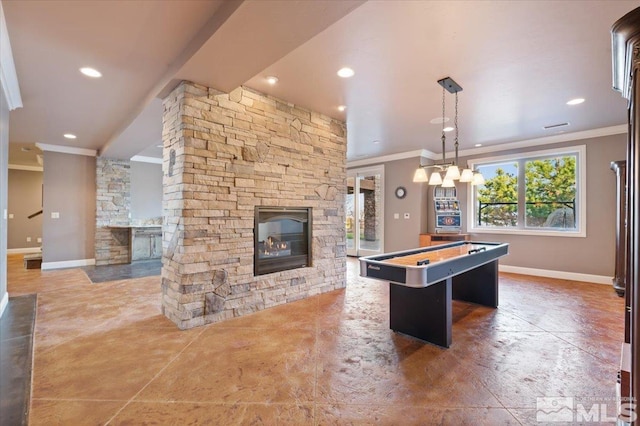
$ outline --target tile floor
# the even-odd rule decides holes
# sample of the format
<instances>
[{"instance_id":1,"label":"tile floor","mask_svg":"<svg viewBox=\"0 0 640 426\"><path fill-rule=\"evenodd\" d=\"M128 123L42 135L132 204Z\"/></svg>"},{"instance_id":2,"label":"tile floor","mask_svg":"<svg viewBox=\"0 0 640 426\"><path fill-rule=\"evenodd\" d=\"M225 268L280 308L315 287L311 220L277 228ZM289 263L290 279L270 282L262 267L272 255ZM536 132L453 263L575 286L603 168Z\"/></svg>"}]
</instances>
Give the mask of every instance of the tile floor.
<instances>
[{"instance_id":1,"label":"tile floor","mask_svg":"<svg viewBox=\"0 0 640 426\"><path fill-rule=\"evenodd\" d=\"M536 424L536 398L563 396L605 403L614 397L619 347L623 337L623 302L609 286L507 274L500 275L500 305L498 310L454 301L453 344L446 350L389 331L387 283L358 277L357 262L348 260L347 288L224 322L186 331L180 331L160 313L160 278L156 276L92 284L81 269L42 272L22 269L21 259L10 259L8 284L11 296L38 292L30 425L122 425L145 424L172 425L365 425L479 425ZM607 415L613 415L614 406L610 402Z\"/></svg>"},{"instance_id":2,"label":"tile floor","mask_svg":"<svg viewBox=\"0 0 640 426\"><path fill-rule=\"evenodd\" d=\"M7 425L16 426L28 424L28 414L31 383L33 338L35 319L37 294L10 297L10 301L0 319L0 425Z\"/></svg>"}]
</instances>

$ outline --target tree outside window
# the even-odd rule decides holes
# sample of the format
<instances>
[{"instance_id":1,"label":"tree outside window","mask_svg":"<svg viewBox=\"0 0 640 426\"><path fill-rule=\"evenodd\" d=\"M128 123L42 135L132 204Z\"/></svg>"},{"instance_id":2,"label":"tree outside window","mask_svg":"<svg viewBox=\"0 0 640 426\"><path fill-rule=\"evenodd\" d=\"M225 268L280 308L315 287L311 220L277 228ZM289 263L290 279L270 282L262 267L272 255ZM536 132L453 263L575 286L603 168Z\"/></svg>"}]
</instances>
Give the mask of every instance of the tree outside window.
<instances>
[{"instance_id":1,"label":"tree outside window","mask_svg":"<svg viewBox=\"0 0 640 426\"><path fill-rule=\"evenodd\" d=\"M497 159L493 161L474 165L485 177L484 185L476 187L473 206L473 228L478 229L539 230L578 232L578 220L585 220L578 215L580 210L577 203L579 192L579 172L578 168L580 151L569 152L553 155L547 151L520 158L508 157L508 161Z\"/></svg>"}]
</instances>

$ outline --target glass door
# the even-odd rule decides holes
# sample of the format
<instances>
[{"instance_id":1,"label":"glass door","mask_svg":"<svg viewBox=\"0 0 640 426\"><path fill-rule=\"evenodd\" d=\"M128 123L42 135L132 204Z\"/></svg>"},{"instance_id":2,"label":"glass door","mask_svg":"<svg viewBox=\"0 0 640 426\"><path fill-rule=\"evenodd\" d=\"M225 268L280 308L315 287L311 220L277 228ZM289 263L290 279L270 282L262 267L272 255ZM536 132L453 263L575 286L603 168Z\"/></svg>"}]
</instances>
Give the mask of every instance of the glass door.
<instances>
[{"instance_id":1,"label":"glass door","mask_svg":"<svg viewBox=\"0 0 640 426\"><path fill-rule=\"evenodd\" d=\"M383 213L384 200L383 195L384 184L383 186L384 166L376 166L378 167L348 171L347 178L347 192L345 204L345 224L347 243L347 256L363 256L379 254L383 253L384 218Z\"/></svg>"}]
</instances>

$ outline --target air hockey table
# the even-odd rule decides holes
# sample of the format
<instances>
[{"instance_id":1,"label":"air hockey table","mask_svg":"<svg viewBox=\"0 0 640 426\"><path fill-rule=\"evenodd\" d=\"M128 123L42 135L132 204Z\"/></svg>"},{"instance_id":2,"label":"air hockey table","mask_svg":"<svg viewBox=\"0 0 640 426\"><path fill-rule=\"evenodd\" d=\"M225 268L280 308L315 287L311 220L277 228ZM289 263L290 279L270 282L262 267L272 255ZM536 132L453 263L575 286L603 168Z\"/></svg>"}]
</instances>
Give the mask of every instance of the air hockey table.
<instances>
[{"instance_id":1,"label":"air hockey table","mask_svg":"<svg viewBox=\"0 0 640 426\"><path fill-rule=\"evenodd\" d=\"M498 264L499 258L508 254L508 243L478 242L465 241L447 244L359 258L360 266L360 276L382 280L390 282L390 329L447 348L452 344L452 300L456 299L496 308L498 304Z\"/></svg>"}]
</instances>

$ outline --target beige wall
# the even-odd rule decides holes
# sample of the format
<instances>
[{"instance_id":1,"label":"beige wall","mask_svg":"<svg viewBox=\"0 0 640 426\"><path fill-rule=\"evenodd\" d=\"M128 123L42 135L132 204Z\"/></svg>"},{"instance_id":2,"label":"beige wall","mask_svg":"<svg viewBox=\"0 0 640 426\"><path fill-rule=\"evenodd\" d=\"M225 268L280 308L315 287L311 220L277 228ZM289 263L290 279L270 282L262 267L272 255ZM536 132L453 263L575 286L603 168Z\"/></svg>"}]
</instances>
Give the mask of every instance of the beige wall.
<instances>
[{"instance_id":1,"label":"beige wall","mask_svg":"<svg viewBox=\"0 0 640 426\"><path fill-rule=\"evenodd\" d=\"M390 252L404 250L419 247L419 234L426 232L428 224L427 198L428 194L428 186L412 182L415 170L420 163L420 158L416 157L383 163L373 163L364 167L370 167L376 164L385 164L384 183L384 252ZM407 195L399 200L395 195L395 189L400 186L404 187L407 191ZM360 167L350 167L348 171L356 171ZM404 213L409 213L409 219L404 219ZM393 217L397 212L399 219ZM423 159L423 165L429 160Z\"/></svg>"},{"instance_id":2,"label":"beige wall","mask_svg":"<svg viewBox=\"0 0 640 426\"><path fill-rule=\"evenodd\" d=\"M95 157L67 154L45 151L44 155L43 194L44 205L43 226L43 263L69 261L80 261L94 258L94 240L96 197L96 161ZM56 219L51 218L51 212L58 212L60 217Z\"/></svg>"},{"instance_id":3,"label":"beige wall","mask_svg":"<svg viewBox=\"0 0 640 426\"><path fill-rule=\"evenodd\" d=\"M624 160L626 156L626 134L609 136L500 152L491 152L488 157L586 144L587 174L587 238L570 237L532 236L501 234L473 234L472 239L477 240L506 242L510 244L510 254L499 262L503 265L604 276L613 276L615 265L615 226L616 216L615 192L616 184L615 173L610 170L610 162L618 160ZM466 185L457 184L464 215L463 223L466 228L468 210ZM432 200L429 200L429 214L432 214ZM470 159L461 157L461 164Z\"/></svg>"},{"instance_id":4,"label":"beige wall","mask_svg":"<svg viewBox=\"0 0 640 426\"><path fill-rule=\"evenodd\" d=\"M385 163L385 217L384 221L385 227L385 233L384 248L385 252L397 251L412 248L419 247L419 233L426 231L427 221L426 198L427 193L426 186L412 181L414 172L419 163L419 157ZM395 190L399 185L407 189L407 195L402 199L398 199L395 195ZM404 219L404 213L409 213L409 219ZM399 214L399 219L394 218L395 213Z\"/></svg>"},{"instance_id":5,"label":"beige wall","mask_svg":"<svg viewBox=\"0 0 640 426\"><path fill-rule=\"evenodd\" d=\"M9 111L4 91L0 87L0 314L1 316L6 305L8 295L7 290L7 227L8 223L6 218L8 205L8 187L7 183L8 179L8 161L9 127Z\"/></svg>"},{"instance_id":6,"label":"beige wall","mask_svg":"<svg viewBox=\"0 0 640 426\"><path fill-rule=\"evenodd\" d=\"M27 217L42 209L42 193L43 173L40 171L31 171L10 169L8 175L8 211L9 215L8 224L8 249L32 248L40 247L41 243L37 241L42 235L42 215L35 216L31 220ZM28 237L32 241L26 241Z\"/></svg>"},{"instance_id":7,"label":"beige wall","mask_svg":"<svg viewBox=\"0 0 640 426\"><path fill-rule=\"evenodd\" d=\"M610 169L610 162L626 159L626 134L616 135L489 153L483 156L460 158L460 164L465 164L467 160L580 145L586 145L587 169L587 238L512 235L506 234L474 234L470 237L475 240L506 242L510 244L510 254L500 261L501 265L602 276L606 277L613 276L615 264L615 174ZM420 160L416 158L385 162L385 252L404 250L418 247L418 235L423 232L434 232L433 196L432 187L412 182L413 174ZM467 184L456 183L463 213L463 233L467 230ZM396 186L404 186L408 191L407 197L399 201L394 194ZM404 212L410 212L411 220L403 220ZM400 219L393 219L393 213L400 213ZM430 161L423 158L423 163Z\"/></svg>"},{"instance_id":8,"label":"beige wall","mask_svg":"<svg viewBox=\"0 0 640 426\"><path fill-rule=\"evenodd\" d=\"M131 216L131 220L142 219L148 219L162 216L162 196L163 192L162 185L162 164L157 164L131 161L130 166Z\"/></svg>"}]
</instances>

